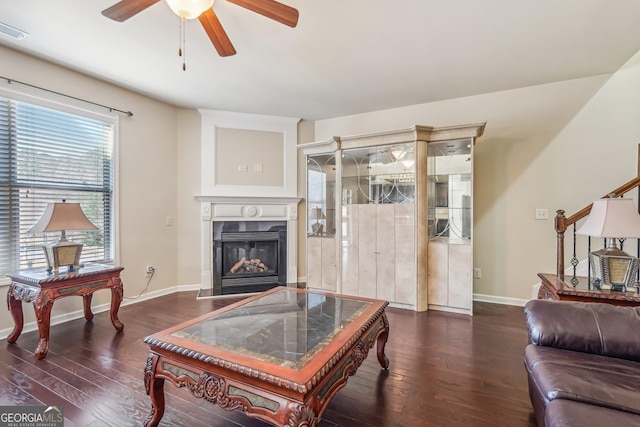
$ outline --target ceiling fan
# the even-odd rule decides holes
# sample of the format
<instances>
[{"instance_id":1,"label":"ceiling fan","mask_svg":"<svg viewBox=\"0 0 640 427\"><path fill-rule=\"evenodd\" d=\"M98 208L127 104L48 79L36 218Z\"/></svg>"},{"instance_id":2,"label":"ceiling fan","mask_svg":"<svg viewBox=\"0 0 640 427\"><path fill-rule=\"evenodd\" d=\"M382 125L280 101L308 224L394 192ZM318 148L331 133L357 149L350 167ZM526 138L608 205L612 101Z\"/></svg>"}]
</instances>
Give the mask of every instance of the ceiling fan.
<instances>
[{"instance_id":1,"label":"ceiling fan","mask_svg":"<svg viewBox=\"0 0 640 427\"><path fill-rule=\"evenodd\" d=\"M166 0L173 11L183 19L193 19L197 17L220 56L224 57L234 55L236 51L212 7L214 0ZM296 27L299 15L298 10L273 0L226 0L229 2L291 27ZM162 0L122 0L114 5L102 11L102 15L119 22L123 22ZM195 10L189 9L189 5L197 6Z\"/></svg>"}]
</instances>

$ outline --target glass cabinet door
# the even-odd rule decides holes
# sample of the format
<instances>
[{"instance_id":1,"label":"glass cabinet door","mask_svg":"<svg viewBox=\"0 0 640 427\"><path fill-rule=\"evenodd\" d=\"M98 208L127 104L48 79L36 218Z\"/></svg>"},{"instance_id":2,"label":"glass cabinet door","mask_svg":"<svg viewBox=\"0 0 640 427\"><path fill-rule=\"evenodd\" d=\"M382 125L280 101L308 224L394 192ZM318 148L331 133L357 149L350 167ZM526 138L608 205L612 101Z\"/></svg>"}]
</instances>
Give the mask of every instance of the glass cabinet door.
<instances>
[{"instance_id":1,"label":"glass cabinet door","mask_svg":"<svg viewBox=\"0 0 640 427\"><path fill-rule=\"evenodd\" d=\"M427 192L429 236L429 241L445 241L451 243L461 243L468 242L471 238L471 211L472 181L471 177L472 167L471 155L472 139L461 139L428 144L427 166L428 180Z\"/></svg>"},{"instance_id":2,"label":"glass cabinet door","mask_svg":"<svg viewBox=\"0 0 640 427\"><path fill-rule=\"evenodd\" d=\"M341 292L353 295L403 303L415 303L416 286L415 179L415 142L390 145L343 149L341 158L342 186L340 195L342 199L340 248L341 254Z\"/></svg>"},{"instance_id":3,"label":"glass cabinet door","mask_svg":"<svg viewBox=\"0 0 640 427\"><path fill-rule=\"evenodd\" d=\"M342 205L361 204L391 204L414 203L415 199L415 146L412 142L388 146L370 147L342 150Z\"/></svg>"},{"instance_id":4,"label":"glass cabinet door","mask_svg":"<svg viewBox=\"0 0 640 427\"><path fill-rule=\"evenodd\" d=\"M335 235L336 229L336 208L335 201L336 179L336 168L335 153L325 154L309 155L307 158L307 235L315 237L331 237Z\"/></svg>"}]
</instances>

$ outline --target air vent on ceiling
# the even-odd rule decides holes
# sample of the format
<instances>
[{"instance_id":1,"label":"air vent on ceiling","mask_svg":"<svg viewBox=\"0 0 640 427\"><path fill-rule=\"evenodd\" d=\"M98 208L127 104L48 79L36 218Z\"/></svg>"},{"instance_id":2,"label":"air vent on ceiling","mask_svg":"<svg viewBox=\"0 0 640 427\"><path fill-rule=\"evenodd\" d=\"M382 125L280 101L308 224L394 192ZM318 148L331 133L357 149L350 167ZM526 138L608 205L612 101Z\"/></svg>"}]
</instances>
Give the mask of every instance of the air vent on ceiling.
<instances>
[{"instance_id":1,"label":"air vent on ceiling","mask_svg":"<svg viewBox=\"0 0 640 427\"><path fill-rule=\"evenodd\" d=\"M3 35L10 37L14 39L20 40L24 38L29 34L25 32L16 28L0 22L0 34Z\"/></svg>"}]
</instances>

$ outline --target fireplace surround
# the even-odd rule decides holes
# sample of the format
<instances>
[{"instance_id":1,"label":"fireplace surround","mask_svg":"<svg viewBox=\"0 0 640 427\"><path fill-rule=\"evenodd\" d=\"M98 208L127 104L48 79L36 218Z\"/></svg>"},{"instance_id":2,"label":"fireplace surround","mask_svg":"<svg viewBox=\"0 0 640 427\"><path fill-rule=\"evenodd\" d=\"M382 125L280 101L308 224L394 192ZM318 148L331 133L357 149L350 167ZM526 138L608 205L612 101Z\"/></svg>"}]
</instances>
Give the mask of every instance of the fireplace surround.
<instances>
[{"instance_id":1,"label":"fireplace surround","mask_svg":"<svg viewBox=\"0 0 640 427\"><path fill-rule=\"evenodd\" d=\"M250 293L259 292L277 285L297 284L297 206L301 199L296 197L255 197L195 196L201 205L201 287L198 298L227 296L239 293ZM230 270L237 265L234 273Z\"/></svg>"}]
</instances>

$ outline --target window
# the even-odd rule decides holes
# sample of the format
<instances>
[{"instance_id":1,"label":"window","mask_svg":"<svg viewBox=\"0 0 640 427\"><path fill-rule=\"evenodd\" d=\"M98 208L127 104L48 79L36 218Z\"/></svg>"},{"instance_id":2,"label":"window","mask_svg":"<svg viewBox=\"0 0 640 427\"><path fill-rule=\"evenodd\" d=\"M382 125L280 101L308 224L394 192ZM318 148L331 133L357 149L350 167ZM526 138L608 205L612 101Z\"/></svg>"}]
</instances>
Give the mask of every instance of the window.
<instances>
[{"instance_id":1,"label":"window","mask_svg":"<svg viewBox=\"0 0 640 427\"><path fill-rule=\"evenodd\" d=\"M115 118L110 121L105 119L68 113L0 96L0 282L7 273L23 269L47 266L41 246L57 241L61 233L26 234L28 230L39 219L48 203L58 201L79 202L87 217L99 228L94 231L67 231L67 238L84 244L81 262L96 261L111 261L113 257L113 215L113 152L115 128Z\"/></svg>"}]
</instances>

